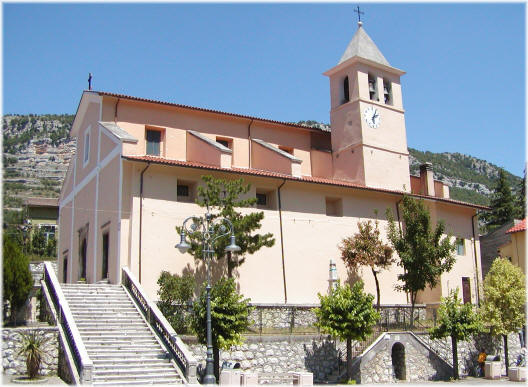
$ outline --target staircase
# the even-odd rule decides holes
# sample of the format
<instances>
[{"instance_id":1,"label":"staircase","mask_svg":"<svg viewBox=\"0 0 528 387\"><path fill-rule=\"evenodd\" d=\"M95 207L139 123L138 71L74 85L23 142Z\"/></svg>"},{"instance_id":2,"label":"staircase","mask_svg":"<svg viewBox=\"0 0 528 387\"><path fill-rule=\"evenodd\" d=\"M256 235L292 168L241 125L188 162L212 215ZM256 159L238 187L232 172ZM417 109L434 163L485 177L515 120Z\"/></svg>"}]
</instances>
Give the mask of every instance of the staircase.
<instances>
[{"instance_id":1,"label":"staircase","mask_svg":"<svg viewBox=\"0 0 528 387\"><path fill-rule=\"evenodd\" d=\"M172 359L170 355L160 343L155 335L122 285L100 284L61 284L62 290L67 301L89 356L93 363L92 381L94 385L163 384L183 384L184 380L177 365Z\"/></svg>"}]
</instances>

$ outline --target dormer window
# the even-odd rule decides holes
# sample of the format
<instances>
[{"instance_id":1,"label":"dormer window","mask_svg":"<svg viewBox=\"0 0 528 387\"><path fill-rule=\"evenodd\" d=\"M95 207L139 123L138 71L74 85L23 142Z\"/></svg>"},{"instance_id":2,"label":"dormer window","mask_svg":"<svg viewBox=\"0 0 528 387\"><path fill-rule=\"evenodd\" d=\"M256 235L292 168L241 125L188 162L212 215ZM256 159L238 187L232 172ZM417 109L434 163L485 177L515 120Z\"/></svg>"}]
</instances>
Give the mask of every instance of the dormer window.
<instances>
[{"instance_id":1,"label":"dormer window","mask_svg":"<svg viewBox=\"0 0 528 387\"><path fill-rule=\"evenodd\" d=\"M279 149L285 152L291 154L289 155L293 155L293 148L291 147L283 146L279 146Z\"/></svg>"},{"instance_id":2,"label":"dormer window","mask_svg":"<svg viewBox=\"0 0 528 387\"><path fill-rule=\"evenodd\" d=\"M388 80L384 79L383 81L384 99L385 104L392 105L393 105L392 90L391 82Z\"/></svg>"},{"instance_id":3,"label":"dormer window","mask_svg":"<svg viewBox=\"0 0 528 387\"><path fill-rule=\"evenodd\" d=\"M369 92L370 100L377 101L379 100L377 90L377 80L376 76L369 74L368 75Z\"/></svg>"},{"instance_id":4,"label":"dormer window","mask_svg":"<svg viewBox=\"0 0 528 387\"><path fill-rule=\"evenodd\" d=\"M146 129L146 154L149 155L156 156L160 156L161 131L157 130Z\"/></svg>"},{"instance_id":5,"label":"dormer window","mask_svg":"<svg viewBox=\"0 0 528 387\"><path fill-rule=\"evenodd\" d=\"M350 99L349 94L349 80L348 76L346 76L343 81L343 97L342 104L349 102Z\"/></svg>"},{"instance_id":6,"label":"dormer window","mask_svg":"<svg viewBox=\"0 0 528 387\"><path fill-rule=\"evenodd\" d=\"M226 147L227 148L232 149L232 145L233 143L232 139L220 137L216 137L216 142Z\"/></svg>"}]
</instances>

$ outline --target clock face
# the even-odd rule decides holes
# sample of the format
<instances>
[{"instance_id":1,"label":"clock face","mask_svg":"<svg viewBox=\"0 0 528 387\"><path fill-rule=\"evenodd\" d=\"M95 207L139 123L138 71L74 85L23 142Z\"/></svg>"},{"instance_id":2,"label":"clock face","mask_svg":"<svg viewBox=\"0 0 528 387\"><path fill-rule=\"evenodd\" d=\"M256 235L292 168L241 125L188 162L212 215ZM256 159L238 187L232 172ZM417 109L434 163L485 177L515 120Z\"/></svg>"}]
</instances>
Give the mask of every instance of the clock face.
<instances>
[{"instance_id":1,"label":"clock face","mask_svg":"<svg viewBox=\"0 0 528 387\"><path fill-rule=\"evenodd\" d=\"M374 107L372 106L368 106L364 111L364 117L366 122L371 128L375 128L379 127L381 120L380 112Z\"/></svg>"}]
</instances>

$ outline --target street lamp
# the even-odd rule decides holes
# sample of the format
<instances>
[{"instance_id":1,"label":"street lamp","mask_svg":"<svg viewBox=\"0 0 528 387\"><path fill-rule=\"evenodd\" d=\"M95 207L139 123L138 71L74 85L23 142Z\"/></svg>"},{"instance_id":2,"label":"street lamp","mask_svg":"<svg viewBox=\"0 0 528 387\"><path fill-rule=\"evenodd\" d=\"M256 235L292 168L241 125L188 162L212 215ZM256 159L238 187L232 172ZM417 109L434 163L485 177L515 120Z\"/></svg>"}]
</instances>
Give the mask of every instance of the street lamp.
<instances>
[{"instance_id":1,"label":"street lamp","mask_svg":"<svg viewBox=\"0 0 528 387\"><path fill-rule=\"evenodd\" d=\"M209 385L216 383L214 372L213 361L212 335L211 320L210 292L211 288L211 264L214 253L214 245L217 240L223 237L230 235L230 243L225 249L225 251L232 252L240 251L240 247L236 244L233 225L227 218L217 218L213 219L208 207L204 217L200 217L192 216L185 219L182 226L180 237L180 242L175 247L182 253L186 253L191 246L186 240L186 234L200 232L200 236L203 244L203 252L205 260L207 272L206 299L206 327L207 345L206 374L204 378L204 384ZM187 223L192 220L192 222L188 227Z\"/></svg>"}]
</instances>

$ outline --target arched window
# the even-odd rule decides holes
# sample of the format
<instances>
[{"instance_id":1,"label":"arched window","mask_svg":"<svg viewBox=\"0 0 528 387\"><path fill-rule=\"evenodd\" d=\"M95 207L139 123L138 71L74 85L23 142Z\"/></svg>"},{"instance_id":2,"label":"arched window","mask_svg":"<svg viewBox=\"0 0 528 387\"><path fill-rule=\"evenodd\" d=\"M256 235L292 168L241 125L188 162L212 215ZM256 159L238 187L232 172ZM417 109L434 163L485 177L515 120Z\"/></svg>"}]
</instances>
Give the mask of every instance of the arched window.
<instances>
[{"instance_id":1,"label":"arched window","mask_svg":"<svg viewBox=\"0 0 528 387\"><path fill-rule=\"evenodd\" d=\"M377 86L377 77L371 74L368 74L369 94L371 100L378 101Z\"/></svg>"},{"instance_id":2,"label":"arched window","mask_svg":"<svg viewBox=\"0 0 528 387\"><path fill-rule=\"evenodd\" d=\"M350 100L349 95L349 80L348 76L346 76L343 81L343 102L341 103L345 103L349 101Z\"/></svg>"},{"instance_id":3,"label":"arched window","mask_svg":"<svg viewBox=\"0 0 528 387\"><path fill-rule=\"evenodd\" d=\"M384 100L385 104L391 105L393 104L392 91L391 82L388 80L384 79L383 81L384 91Z\"/></svg>"}]
</instances>

